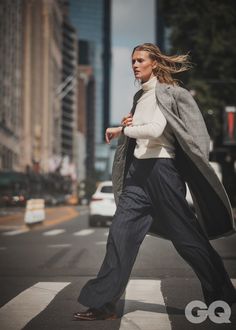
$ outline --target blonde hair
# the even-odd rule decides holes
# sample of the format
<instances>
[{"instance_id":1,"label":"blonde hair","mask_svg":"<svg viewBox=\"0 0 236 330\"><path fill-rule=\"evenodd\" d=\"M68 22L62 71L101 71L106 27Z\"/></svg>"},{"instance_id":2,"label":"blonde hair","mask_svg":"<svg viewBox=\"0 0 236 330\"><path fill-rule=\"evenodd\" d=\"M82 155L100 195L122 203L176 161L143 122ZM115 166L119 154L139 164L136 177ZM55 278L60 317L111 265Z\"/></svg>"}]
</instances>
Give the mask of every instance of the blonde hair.
<instances>
[{"instance_id":1,"label":"blonde hair","mask_svg":"<svg viewBox=\"0 0 236 330\"><path fill-rule=\"evenodd\" d=\"M159 47L151 43L145 43L137 46L133 49L132 56L135 51L145 51L149 53L150 59L157 61L157 68L153 69L153 73L158 79L161 83L165 83L174 85L178 85L179 80L172 77L172 74L174 74L189 70L193 66L189 59L189 54L183 55L165 55L160 51Z\"/></svg>"}]
</instances>

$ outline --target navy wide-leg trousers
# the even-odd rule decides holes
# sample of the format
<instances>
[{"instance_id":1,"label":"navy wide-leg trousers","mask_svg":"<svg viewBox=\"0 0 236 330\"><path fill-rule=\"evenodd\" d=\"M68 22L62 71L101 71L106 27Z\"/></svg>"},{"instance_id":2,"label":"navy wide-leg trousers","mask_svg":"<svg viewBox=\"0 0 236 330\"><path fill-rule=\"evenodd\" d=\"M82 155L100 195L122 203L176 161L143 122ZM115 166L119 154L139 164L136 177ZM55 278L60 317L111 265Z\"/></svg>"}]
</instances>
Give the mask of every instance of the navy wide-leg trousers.
<instances>
[{"instance_id":1,"label":"navy wide-leg trousers","mask_svg":"<svg viewBox=\"0 0 236 330\"><path fill-rule=\"evenodd\" d=\"M162 230L171 241L180 255L192 268L201 282L205 302L209 305L212 301L220 299L227 301L236 300L236 292L225 269L223 262L200 227L194 213L189 206L185 198L186 192L186 186L176 167L175 159L171 158L138 159L134 157L125 180L124 188L119 201L109 232L106 249L106 255L96 278L88 281L82 289L79 296L78 301L86 306L106 310L112 310L126 288L140 246L152 223L154 216Z\"/></svg>"}]
</instances>

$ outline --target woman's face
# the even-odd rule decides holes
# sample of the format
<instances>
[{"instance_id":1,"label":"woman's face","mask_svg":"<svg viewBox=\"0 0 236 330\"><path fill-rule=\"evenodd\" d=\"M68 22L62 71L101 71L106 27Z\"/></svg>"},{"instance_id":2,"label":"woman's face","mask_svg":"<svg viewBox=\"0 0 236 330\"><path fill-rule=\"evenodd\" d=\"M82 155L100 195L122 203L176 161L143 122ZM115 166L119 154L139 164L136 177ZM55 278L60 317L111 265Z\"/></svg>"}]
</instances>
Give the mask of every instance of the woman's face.
<instances>
[{"instance_id":1,"label":"woman's face","mask_svg":"<svg viewBox=\"0 0 236 330\"><path fill-rule=\"evenodd\" d=\"M149 57L149 53L147 51L139 50L141 51L138 50L133 53L132 58L132 67L136 79L140 79L142 83L146 82L147 81L152 77L154 76L153 71L153 69L157 66L156 61L154 61Z\"/></svg>"}]
</instances>

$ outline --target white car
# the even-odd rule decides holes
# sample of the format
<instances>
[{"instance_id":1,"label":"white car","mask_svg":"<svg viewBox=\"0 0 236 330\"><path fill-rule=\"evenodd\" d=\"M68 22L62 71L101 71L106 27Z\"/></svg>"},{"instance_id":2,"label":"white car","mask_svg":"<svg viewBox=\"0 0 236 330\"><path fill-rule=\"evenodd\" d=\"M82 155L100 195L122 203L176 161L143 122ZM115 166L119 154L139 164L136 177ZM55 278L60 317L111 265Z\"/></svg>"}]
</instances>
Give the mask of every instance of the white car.
<instances>
[{"instance_id":1,"label":"white car","mask_svg":"<svg viewBox=\"0 0 236 330\"><path fill-rule=\"evenodd\" d=\"M221 169L219 163L215 162L210 162L210 164L214 170L221 182L222 182L222 174ZM194 209L193 201L192 199L188 185L186 183L186 199L191 208Z\"/></svg>"},{"instance_id":2,"label":"white car","mask_svg":"<svg viewBox=\"0 0 236 330\"><path fill-rule=\"evenodd\" d=\"M116 210L116 206L114 198L112 183L111 181L102 181L104 182L99 183L97 188L95 192L92 196L89 206L90 213L89 216L89 225L91 226L106 225L110 225Z\"/></svg>"}]
</instances>

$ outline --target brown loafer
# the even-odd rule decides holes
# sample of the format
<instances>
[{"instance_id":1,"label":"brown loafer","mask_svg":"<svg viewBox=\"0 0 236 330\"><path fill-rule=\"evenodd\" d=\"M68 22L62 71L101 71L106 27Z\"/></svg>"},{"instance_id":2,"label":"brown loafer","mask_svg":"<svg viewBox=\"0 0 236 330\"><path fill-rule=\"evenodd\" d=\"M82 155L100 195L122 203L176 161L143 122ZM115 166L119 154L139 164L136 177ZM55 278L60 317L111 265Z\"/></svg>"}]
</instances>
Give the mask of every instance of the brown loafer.
<instances>
[{"instance_id":1,"label":"brown loafer","mask_svg":"<svg viewBox=\"0 0 236 330\"><path fill-rule=\"evenodd\" d=\"M117 317L116 313L108 313L94 308L90 308L87 310L82 312L78 312L73 315L74 317L73 321L74 320L79 321L86 321L105 320L113 320L117 319Z\"/></svg>"}]
</instances>

